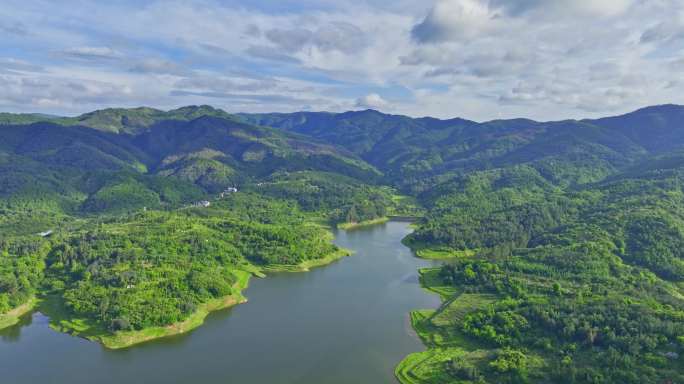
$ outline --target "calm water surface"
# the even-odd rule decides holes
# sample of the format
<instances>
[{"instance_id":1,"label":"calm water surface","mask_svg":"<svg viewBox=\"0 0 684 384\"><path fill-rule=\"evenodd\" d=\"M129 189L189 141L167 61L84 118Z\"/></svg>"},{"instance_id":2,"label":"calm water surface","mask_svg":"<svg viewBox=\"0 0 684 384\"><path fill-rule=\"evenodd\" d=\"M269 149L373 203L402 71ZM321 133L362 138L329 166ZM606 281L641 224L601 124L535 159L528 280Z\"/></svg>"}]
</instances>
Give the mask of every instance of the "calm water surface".
<instances>
[{"instance_id":1,"label":"calm water surface","mask_svg":"<svg viewBox=\"0 0 684 384\"><path fill-rule=\"evenodd\" d=\"M437 307L439 298L422 290L418 285L417 268L430 264L417 258L399 241L411 231L407 223L390 222L376 227L336 234L336 244L356 251L355 255L328 266L305 273L272 275L265 279L253 279L246 293L249 303L210 315L203 326L188 334L156 341L121 351L108 351L97 344L49 330L47 318L36 312L21 324L0 332L0 382L4 384L43 383L66 384L96 383L101 384L143 383L147 384L282 383L395 383L393 369L405 355L425 349L410 327L408 313L412 309Z\"/></svg>"}]
</instances>

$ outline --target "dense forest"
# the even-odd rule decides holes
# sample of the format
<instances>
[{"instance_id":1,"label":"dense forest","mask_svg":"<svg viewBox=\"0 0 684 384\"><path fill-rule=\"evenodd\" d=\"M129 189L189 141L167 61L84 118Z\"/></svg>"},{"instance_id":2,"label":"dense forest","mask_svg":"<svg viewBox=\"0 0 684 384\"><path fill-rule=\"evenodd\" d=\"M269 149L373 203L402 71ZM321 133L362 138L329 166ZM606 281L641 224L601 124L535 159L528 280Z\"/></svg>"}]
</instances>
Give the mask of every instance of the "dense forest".
<instances>
[{"instance_id":1,"label":"dense forest","mask_svg":"<svg viewBox=\"0 0 684 384\"><path fill-rule=\"evenodd\" d=\"M620 383L659 383L684 381L684 314L682 242L684 238L684 160L682 156L684 108L663 105L608 119L543 123L526 120L498 121L479 123L463 120L414 119L368 111L339 114L316 113L241 115L242 120L274 126L344 146L384 172L390 184L415 197L427 209L415 232L404 241L422 256L444 260L443 268L422 271L422 284L443 296L444 305L435 311L415 311L412 322L429 350L409 357L397 368L397 376L405 383L485 382Z\"/></svg>"},{"instance_id":2,"label":"dense forest","mask_svg":"<svg viewBox=\"0 0 684 384\"><path fill-rule=\"evenodd\" d=\"M684 379L684 106L649 107L623 116L595 120L542 122L519 119L479 123L460 119L444 120L388 115L376 112L233 115L203 105L166 112L147 108L103 110L72 118L1 114L0 123L0 313L6 313L36 299L63 321L58 328L79 334L85 324L92 332L111 335L184 321L212 300L239 295L244 275L322 263L342 252L330 243L329 226L400 216L418 217L415 232L404 240L419 256L443 260L443 267L420 271L423 286L443 296L443 305L437 310L418 310L411 314L413 325L429 349L408 357L396 370L404 383L677 383Z\"/></svg>"}]
</instances>

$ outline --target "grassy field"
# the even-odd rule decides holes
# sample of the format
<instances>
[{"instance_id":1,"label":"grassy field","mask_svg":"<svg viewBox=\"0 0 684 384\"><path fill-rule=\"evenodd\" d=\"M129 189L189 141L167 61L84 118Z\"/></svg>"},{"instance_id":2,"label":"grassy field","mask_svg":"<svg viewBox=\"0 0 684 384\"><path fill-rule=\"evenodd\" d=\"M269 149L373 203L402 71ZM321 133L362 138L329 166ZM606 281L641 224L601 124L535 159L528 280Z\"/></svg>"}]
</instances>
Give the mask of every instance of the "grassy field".
<instances>
[{"instance_id":1,"label":"grassy field","mask_svg":"<svg viewBox=\"0 0 684 384\"><path fill-rule=\"evenodd\" d=\"M297 265L270 265L261 267L260 270L263 273L294 272L306 272L313 268L325 266L339 260L352 254L351 250L341 249L323 258L305 261Z\"/></svg>"},{"instance_id":2,"label":"grassy field","mask_svg":"<svg viewBox=\"0 0 684 384\"><path fill-rule=\"evenodd\" d=\"M409 355L395 368L395 375L402 384L420 384L469 383L455 378L447 371L447 366L452 359L461 358L484 370L496 354L496 350L475 341L463 334L460 330L461 325L467 313L486 308L496 300L496 295L464 293L452 286L445 286L439 276L439 268L427 268L419 270L421 285L426 289L434 293L439 294L444 303L436 310L416 310L411 312L411 325L426 346L428 350Z\"/></svg>"},{"instance_id":3,"label":"grassy field","mask_svg":"<svg viewBox=\"0 0 684 384\"><path fill-rule=\"evenodd\" d=\"M416 255L421 258L425 259L434 260L446 260L458 258L467 258L475 256L477 254L477 250L454 250L446 249L424 248L416 251Z\"/></svg>"},{"instance_id":4,"label":"grassy field","mask_svg":"<svg viewBox=\"0 0 684 384\"><path fill-rule=\"evenodd\" d=\"M473 362L481 362L491 359L492 351L486 350L478 350L470 351L460 348L438 348L412 354L406 357L395 369L395 375L402 384L436 384L459 383L471 383L471 381L465 381L459 380L453 377L446 371L445 366L451 359L459 356Z\"/></svg>"},{"instance_id":5,"label":"grassy field","mask_svg":"<svg viewBox=\"0 0 684 384\"><path fill-rule=\"evenodd\" d=\"M21 317L32 311L39 301L34 297L24 304L19 306L8 312L4 314L0 314L0 330L14 325L18 323Z\"/></svg>"},{"instance_id":6,"label":"grassy field","mask_svg":"<svg viewBox=\"0 0 684 384\"><path fill-rule=\"evenodd\" d=\"M440 268L424 268L419 270L419 276L422 287L427 290L433 293L439 294L442 300L447 300L456 295L459 291L454 285L444 285L439 275Z\"/></svg>"}]
</instances>

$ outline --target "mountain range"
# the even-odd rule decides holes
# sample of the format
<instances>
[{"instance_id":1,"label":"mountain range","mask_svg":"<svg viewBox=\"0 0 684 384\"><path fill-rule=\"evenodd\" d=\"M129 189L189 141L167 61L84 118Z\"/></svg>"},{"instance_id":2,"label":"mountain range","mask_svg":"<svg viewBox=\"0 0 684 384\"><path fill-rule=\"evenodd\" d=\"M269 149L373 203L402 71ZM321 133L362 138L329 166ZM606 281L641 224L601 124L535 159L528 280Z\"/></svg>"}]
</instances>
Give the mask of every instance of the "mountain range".
<instances>
[{"instance_id":1,"label":"mountain range","mask_svg":"<svg viewBox=\"0 0 684 384\"><path fill-rule=\"evenodd\" d=\"M182 192L162 193L158 188L150 194L163 201L193 198L202 191L214 192L226 187L264 178L278 171L316 170L329 171L373 183L381 182L395 186L408 194L420 196L465 173L525 163L535 168L543 178L557 185L574 185L597 181L648 158L676 150L684 145L684 106L664 105L645 108L625 115L601 119L540 122L525 119L499 120L480 123L462 119L413 118L370 110L344 113L304 112L284 114L232 114L207 106L190 106L166 112L150 108L107 109L69 118L34 114L0 114L0 196L15 196L27 193L57 194L84 201L108 186L111 173L126 174L128 179L161 185L170 177L180 182Z\"/></svg>"},{"instance_id":2,"label":"mountain range","mask_svg":"<svg viewBox=\"0 0 684 384\"><path fill-rule=\"evenodd\" d=\"M521 119L476 122L462 119L412 118L370 110L340 113L232 114L207 106L191 106L169 111L146 108L100 110L76 117L0 114L0 312L27 307L37 298L56 300L50 318L67 317L55 327L121 347L120 332L145 332L150 327L164 327L198 314L197 309L228 294L237 300L249 274L272 270L298 270L334 260L345 253L331 244L325 226L344 227L383 221L388 216L414 217L416 230L402 241L421 257L448 261L444 266L421 270L421 284L445 299L437 310L413 311L410 321L428 348L405 359L395 371L401 382L663 383L684 381L680 357L684 352L684 106L663 104L608 118L543 122Z\"/></svg>"}]
</instances>

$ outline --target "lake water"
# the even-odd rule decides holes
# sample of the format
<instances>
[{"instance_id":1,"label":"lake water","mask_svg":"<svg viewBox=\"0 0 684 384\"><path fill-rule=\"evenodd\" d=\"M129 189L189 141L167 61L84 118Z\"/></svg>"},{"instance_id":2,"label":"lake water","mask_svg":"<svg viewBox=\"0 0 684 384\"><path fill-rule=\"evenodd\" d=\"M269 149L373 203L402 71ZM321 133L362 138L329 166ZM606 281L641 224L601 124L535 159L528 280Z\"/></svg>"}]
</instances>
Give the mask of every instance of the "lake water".
<instances>
[{"instance_id":1,"label":"lake water","mask_svg":"<svg viewBox=\"0 0 684 384\"><path fill-rule=\"evenodd\" d=\"M23 323L0 332L0 384L42 383L61 384L121 384L142 383L149 384L306 383L396 383L393 373L394 368L407 354L425 349L409 324L409 310L438 307L439 298L422 290L418 284L417 269L431 264L417 258L399 241L411 231L407 222L390 222L385 224L336 234L336 244L355 251L353 256L307 273L276 274L264 279L253 279L246 293L249 302L209 316L203 326L188 334L155 341L121 351L108 351L98 344L50 330L46 317L38 313L28 316Z\"/></svg>"}]
</instances>

